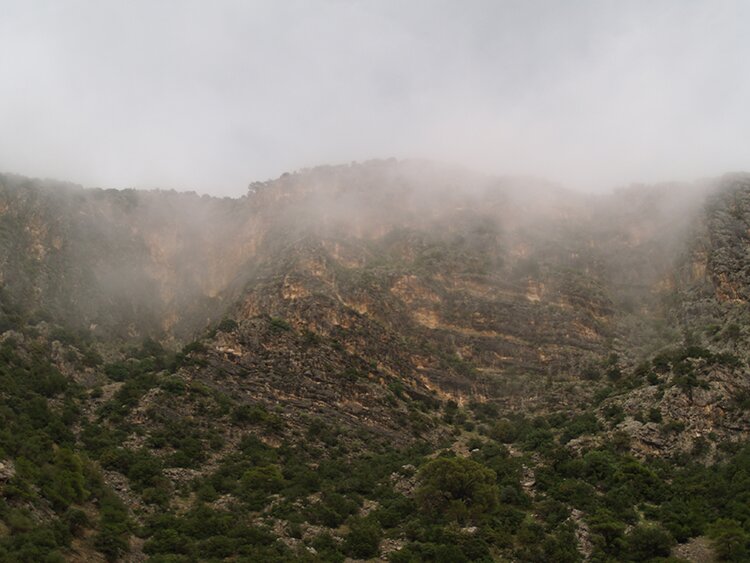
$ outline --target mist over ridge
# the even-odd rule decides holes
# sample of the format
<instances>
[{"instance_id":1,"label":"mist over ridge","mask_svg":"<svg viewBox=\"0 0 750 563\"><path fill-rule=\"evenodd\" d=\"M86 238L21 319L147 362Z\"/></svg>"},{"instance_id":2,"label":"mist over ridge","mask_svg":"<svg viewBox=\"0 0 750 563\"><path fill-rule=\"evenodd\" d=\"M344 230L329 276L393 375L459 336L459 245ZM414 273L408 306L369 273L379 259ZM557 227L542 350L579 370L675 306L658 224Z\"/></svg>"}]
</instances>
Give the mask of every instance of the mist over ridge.
<instances>
[{"instance_id":1,"label":"mist over ridge","mask_svg":"<svg viewBox=\"0 0 750 563\"><path fill-rule=\"evenodd\" d=\"M242 3L227 0L207 6L200 2L158 3L135 1L115 8L84 0L67 9L55 2L5 2L0 30L0 119L12 134L0 140L0 169L32 176L52 176L88 185L180 188L225 195L240 195L248 178L275 177L290 169L391 155L451 161L492 174L533 175L553 179L573 188L598 191L633 182L688 181L746 167L748 112L744 102L750 95L750 83L744 70L747 50L742 23L749 16L746 2L578 2L563 6L544 2L478 1L459 7L449 2L264 2Z\"/></svg>"},{"instance_id":2,"label":"mist over ridge","mask_svg":"<svg viewBox=\"0 0 750 563\"><path fill-rule=\"evenodd\" d=\"M747 39L750 3L743 0L180 0L0 0L0 563L292 563L710 563L750 561L750 45Z\"/></svg>"},{"instance_id":3,"label":"mist over ridge","mask_svg":"<svg viewBox=\"0 0 750 563\"><path fill-rule=\"evenodd\" d=\"M693 183L633 186L607 194L578 193L546 181L529 178L496 177L430 161L389 159L311 168L281 175L277 179L249 184L246 195L236 198L203 196L171 190L133 190L85 189L75 185L10 175L2 176L3 220L12 236L4 243L4 287L29 306L59 311L62 319L106 333L113 331L125 338L156 337L183 340L232 310L247 288L298 266L309 272L341 268L349 272L416 270L427 264L457 269L454 274L485 277L485 283L514 286L514 291L526 291L526 283L560 283L559 268L572 268L608 287L606 300L643 307L660 293L658 287L688 249L696 221L707 196L746 174ZM13 230L18 223L27 225L22 237ZM335 275L318 274L335 286Z\"/></svg>"}]
</instances>

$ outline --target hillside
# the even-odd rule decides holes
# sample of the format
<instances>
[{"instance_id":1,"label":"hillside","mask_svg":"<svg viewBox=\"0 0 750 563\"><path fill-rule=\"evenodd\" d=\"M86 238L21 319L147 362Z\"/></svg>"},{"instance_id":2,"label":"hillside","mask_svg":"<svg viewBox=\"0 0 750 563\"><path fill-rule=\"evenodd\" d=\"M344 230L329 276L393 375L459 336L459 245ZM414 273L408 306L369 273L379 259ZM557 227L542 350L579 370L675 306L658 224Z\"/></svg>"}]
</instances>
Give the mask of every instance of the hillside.
<instances>
[{"instance_id":1,"label":"hillside","mask_svg":"<svg viewBox=\"0 0 750 563\"><path fill-rule=\"evenodd\" d=\"M668 556L744 558L750 541L750 520L746 513L750 385L748 376L750 272L750 175L733 175L702 183L635 186L607 195L578 194L540 180L487 177L425 161L377 161L306 170L250 186L245 197L220 199L188 193L102 190L0 175L0 560L315 561L380 558L393 561L645 561Z\"/></svg>"}]
</instances>

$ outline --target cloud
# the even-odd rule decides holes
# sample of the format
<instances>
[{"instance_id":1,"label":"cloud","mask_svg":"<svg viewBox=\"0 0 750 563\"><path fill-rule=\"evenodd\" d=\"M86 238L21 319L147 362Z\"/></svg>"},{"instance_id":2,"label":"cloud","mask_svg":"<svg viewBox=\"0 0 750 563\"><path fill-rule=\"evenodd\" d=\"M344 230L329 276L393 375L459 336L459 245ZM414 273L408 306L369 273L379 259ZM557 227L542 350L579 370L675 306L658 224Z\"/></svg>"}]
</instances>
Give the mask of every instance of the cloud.
<instances>
[{"instance_id":1,"label":"cloud","mask_svg":"<svg viewBox=\"0 0 750 563\"><path fill-rule=\"evenodd\" d=\"M604 189L631 182L690 178L747 168L750 84L745 62L750 54L743 27L750 14L750 5L739 1L575 2L493 1L445 2L440 0L382 1L197 2L193 1L70 2L5 0L0 3L0 119L5 133L0 140L0 169L109 187L158 186L229 195L243 193L248 182L302 167L377 157L423 157L449 160L489 172L543 176L583 189Z\"/></svg>"}]
</instances>

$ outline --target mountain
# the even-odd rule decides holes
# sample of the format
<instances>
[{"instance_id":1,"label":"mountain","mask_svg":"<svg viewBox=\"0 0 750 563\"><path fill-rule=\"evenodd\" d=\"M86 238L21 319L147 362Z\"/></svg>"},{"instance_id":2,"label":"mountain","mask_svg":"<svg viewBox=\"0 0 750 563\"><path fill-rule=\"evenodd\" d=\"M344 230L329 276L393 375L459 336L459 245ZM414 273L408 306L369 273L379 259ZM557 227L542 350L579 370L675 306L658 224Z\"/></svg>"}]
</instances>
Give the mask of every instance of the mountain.
<instances>
[{"instance_id":1,"label":"mountain","mask_svg":"<svg viewBox=\"0 0 750 563\"><path fill-rule=\"evenodd\" d=\"M0 176L0 421L0 559L15 560L281 560L321 561L379 557L395 561L517 560L521 561L644 560L672 554L697 561L703 555L741 560L750 544L750 521L738 503L747 493L750 381L748 377L750 175L737 174L695 183L628 187L607 195L579 194L537 179L490 177L430 162L389 160L309 169L250 186L245 196L231 200L178 192L94 189L9 175Z\"/></svg>"}]
</instances>

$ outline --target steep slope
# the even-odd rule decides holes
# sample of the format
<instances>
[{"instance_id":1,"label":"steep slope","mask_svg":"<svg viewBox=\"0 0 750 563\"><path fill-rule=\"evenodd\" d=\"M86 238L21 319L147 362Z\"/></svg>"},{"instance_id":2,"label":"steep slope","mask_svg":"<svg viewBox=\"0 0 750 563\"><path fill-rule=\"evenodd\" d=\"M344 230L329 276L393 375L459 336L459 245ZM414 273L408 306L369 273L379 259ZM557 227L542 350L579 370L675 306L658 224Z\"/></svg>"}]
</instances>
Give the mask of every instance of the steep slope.
<instances>
[{"instance_id":1,"label":"steep slope","mask_svg":"<svg viewBox=\"0 0 750 563\"><path fill-rule=\"evenodd\" d=\"M748 258L750 204L750 178L742 175L726 176L716 190L707 198L704 212L693 217L692 233L667 280L665 295L665 317L677 333L673 342L635 369L639 377L647 379L650 384L628 393L621 399L613 399L614 404L621 402L628 417L621 426L637 439L642 449L650 453L687 452L697 447L710 459L718 445L725 441L744 442L750 435L750 417L747 410L750 385L747 369L750 320ZM664 433L660 424L644 419L645 409L651 409L656 419L670 422L673 431Z\"/></svg>"},{"instance_id":2,"label":"steep slope","mask_svg":"<svg viewBox=\"0 0 750 563\"><path fill-rule=\"evenodd\" d=\"M617 352L627 363L677 337L658 329L668 320L664 297L675 288L679 256L687 252L690 229L708 186L665 186L654 189L632 188L608 198L578 195L538 181L490 178L424 162L377 161L358 165L318 168L251 185L248 195L234 202L178 193L89 190L10 177L3 180L0 251L6 327L13 326L11 320L46 318L75 329L89 330L103 342L151 337L167 342L186 342L226 316L240 322L260 316L278 317L298 331L334 339L348 352L380 370L371 377L397 380L458 400L492 400L506 408L572 404L589 399L597 386L580 385L581 376ZM211 342L211 351L225 345Z\"/></svg>"},{"instance_id":3,"label":"steep slope","mask_svg":"<svg viewBox=\"0 0 750 563\"><path fill-rule=\"evenodd\" d=\"M507 371L558 372L571 365L582 352L598 349L608 333L609 298L590 257L583 257L567 231L585 216L574 196L546 186L533 186L536 196L509 181L499 182L418 163L397 164L386 162L351 167L323 168L253 188L250 196L234 202L167 193L91 192L67 186L38 186L19 179L5 179L3 223L3 288L15 305L23 305L29 315L40 310L62 323L93 330L94 334L186 339L242 299L245 316L260 313L285 316L324 297L400 333L413 333L417 340L473 363L490 374ZM300 318L300 322L319 323L320 319ZM580 276L576 271L589 269L592 275Z\"/></svg>"},{"instance_id":4,"label":"steep slope","mask_svg":"<svg viewBox=\"0 0 750 563\"><path fill-rule=\"evenodd\" d=\"M632 187L607 196L579 195L540 181L487 177L425 162L377 161L308 170L250 186L247 196L234 200L167 192L95 190L4 175L0 182L0 415L0 559L31 561L58 556L71 560L198 560L331 561L378 556L396 561L518 560L522 561L643 560L668 554L672 544L709 533L718 536L729 518L738 538L750 532L735 502L747 494L743 443L750 437L747 328L750 180L741 174L702 184Z\"/></svg>"},{"instance_id":5,"label":"steep slope","mask_svg":"<svg viewBox=\"0 0 750 563\"><path fill-rule=\"evenodd\" d=\"M77 186L48 181L35 181L8 175L0 177L0 269L5 300L27 319L42 316L73 328L88 330L103 338L142 338L147 335L168 335L184 338L205 326L220 303L217 296L236 275L233 228L244 220L233 201L172 192L138 192L134 190L85 190Z\"/></svg>"}]
</instances>

